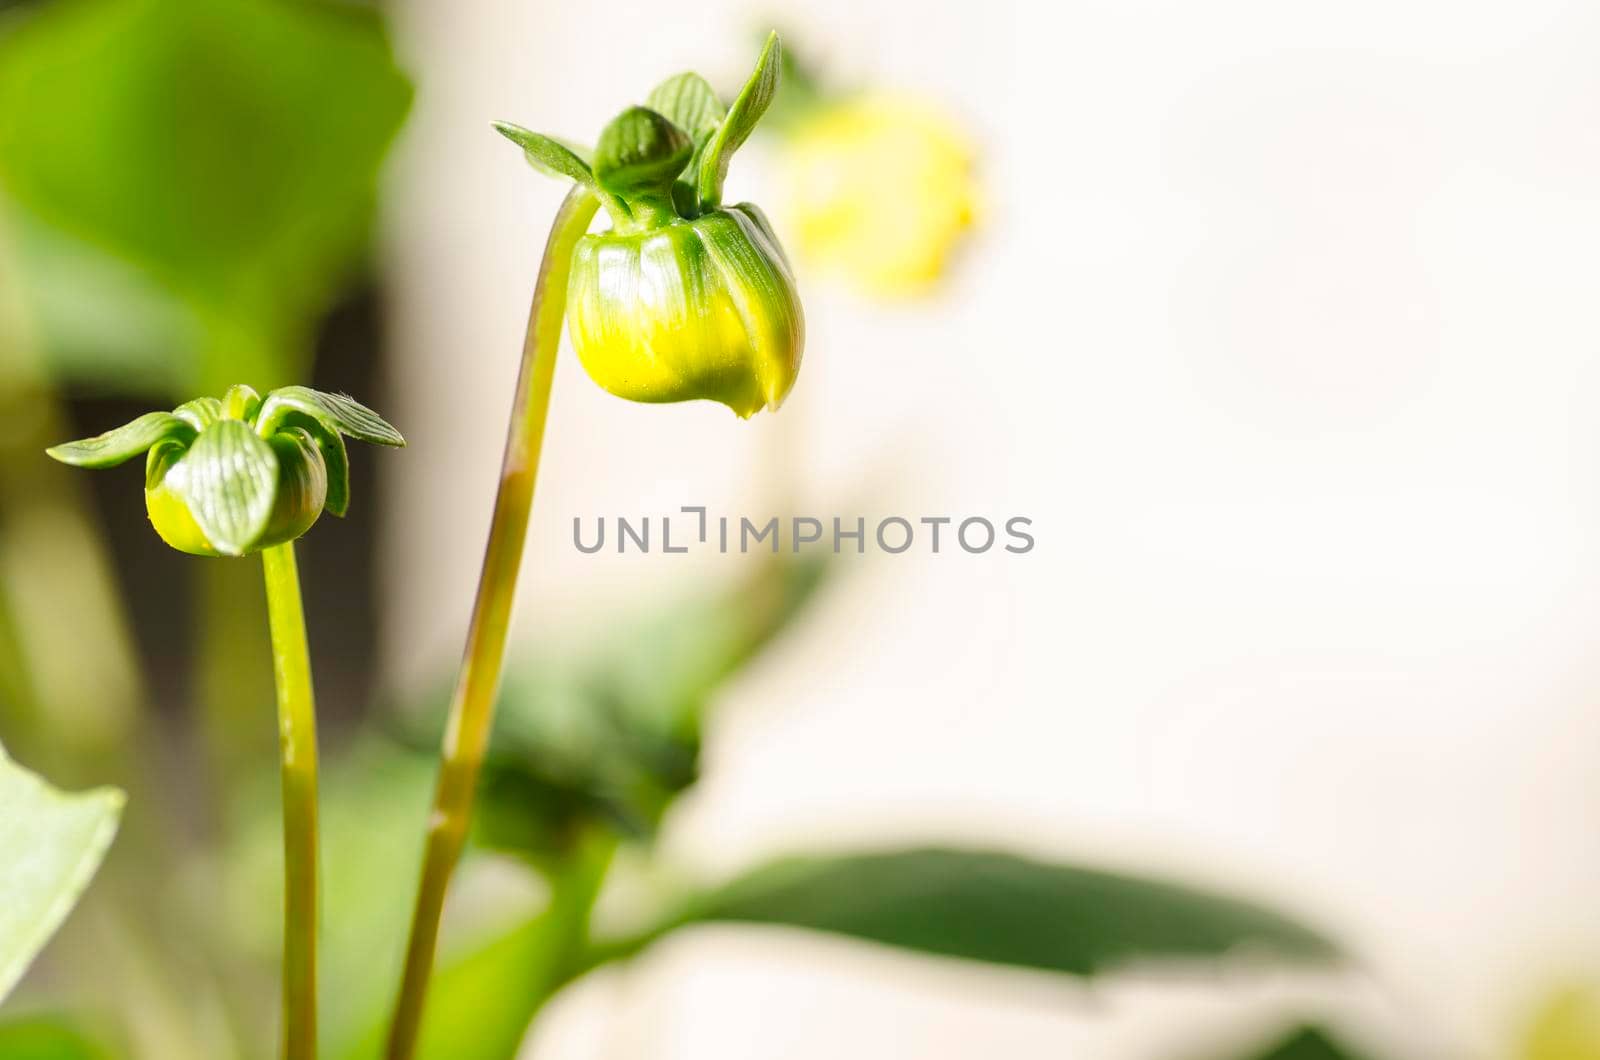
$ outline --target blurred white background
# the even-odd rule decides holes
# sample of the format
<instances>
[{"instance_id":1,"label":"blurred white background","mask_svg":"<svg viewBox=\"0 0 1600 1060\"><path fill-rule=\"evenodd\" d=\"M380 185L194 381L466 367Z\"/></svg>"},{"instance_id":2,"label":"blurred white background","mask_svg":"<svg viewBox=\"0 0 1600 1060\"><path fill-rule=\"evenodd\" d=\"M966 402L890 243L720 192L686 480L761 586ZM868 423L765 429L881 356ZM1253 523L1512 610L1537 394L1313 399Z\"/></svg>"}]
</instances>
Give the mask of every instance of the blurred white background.
<instances>
[{"instance_id":1,"label":"blurred white background","mask_svg":"<svg viewBox=\"0 0 1600 1060\"><path fill-rule=\"evenodd\" d=\"M801 273L810 326L805 368L783 414L742 424L720 406L638 407L602 395L569 357L561 365L519 619L525 639L596 620L631 593L734 569L738 557L579 555L570 541L573 516L666 514L687 503L755 516L771 503L768 455L784 433L801 451L803 509L817 515L1029 515L1039 542L1033 554L865 556L785 649L734 689L710 752L707 780L669 835L684 864L713 874L803 843L951 836L1184 876L1267 898L1328 926L1368 960L1368 973L1261 983L1121 983L1092 987L920 965L842 944L703 932L565 1002L534 1044L535 1055L573 1057L1176 1057L1231 1027L1244 1037L1279 1013L1353 1012L1374 1041L1404 1040L1437 1057L1505 1056L1529 1005L1561 980L1600 969L1600 667L1591 659L1600 623L1600 434L1589 411L1600 398L1600 9L1592 3L919 3L538 4L402 2L398 48L421 88L392 176L386 249L395 286L396 418L416 441L391 495L386 653L396 683L455 658L479 560L531 281L560 187L533 174L487 124L498 117L583 140L661 77L693 65L724 87L744 76L757 28L774 23L837 76L923 92L966 122L982 149L984 228L936 302L885 309ZM765 203L771 170L756 150L736 164L732 192Z\"/></svg>"}]
</instances>

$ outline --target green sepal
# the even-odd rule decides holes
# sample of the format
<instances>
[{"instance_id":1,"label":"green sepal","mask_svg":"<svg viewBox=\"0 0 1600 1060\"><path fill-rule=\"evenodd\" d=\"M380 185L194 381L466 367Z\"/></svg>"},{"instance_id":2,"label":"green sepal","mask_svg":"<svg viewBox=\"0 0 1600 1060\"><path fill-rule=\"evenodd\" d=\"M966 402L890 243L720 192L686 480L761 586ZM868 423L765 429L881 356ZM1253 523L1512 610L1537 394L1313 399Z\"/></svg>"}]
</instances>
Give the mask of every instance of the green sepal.
<instances>
[{"instance_id":1,"label":"green sepal","mask_svg":"<svg viewBox=\"0 0 1600 1060\"><path fill-rule=\"evenodd\" d=\"M769 35L753 72L702 152L697 168L696 185L699 206L702 213L720 206L723 187L732 155L747 139L774 98L778 86L782 61L781 45L777 33Z\"/></svg>"},{"instance_id":2,"label":"green sepal","mask_svg":"<svg viewBox=\"0 0 1600 1060\"><path fill-rule=\"evenodd\" d=\"M164 479L167 472L182 456L187 450L192 437L187 440L165 439L151 447L147 456L145 476L145 490L157 488Z\"/></svg>"},{"instance_id":3,"label":"green sepal","mask_svg":"<svg viewBox=\"0 0 1600 1060\"><path fill-rule=\"evenodd\" d=\"M590 187L596 187L595 173L585 149L507 122L496 121L492 124L496 131L523 149L526 160L536 170L548 176L570 179Z\"/></svg>"},{"instance_id":4,"label":"green sepal","mask_svg":"<svg viewBox=\"0 0 1600 1060\"><path fill-rule=\"evenodd\" d=\"M296 539L307 531L326 508L327 488L326 460L312 431L301 427L289 427L276 433L266 440L276 456L278 467L278 483L271 517L263 534L254 546L262 548Z\"/></svg>"},{"instance_id":5,"label":"green sepal","mask_svg":"<svg viewBox=\"0 0 1600 1060\"><path fill-rule=\"evenodd\" d=\"M325 465L327 484L325 508L332 515L343 518L347 512L350 494L349 458L346 445L341 434L336 430L329 428L323 421L311 416L302 416L287 426L298 427L306 432L316 444Z\"/></svg>"},{"instance_id":6,"label":"green sepal","mask_svg":"<svg viewBox=\"0 0 1600 1060\"><path fill-rule=\"evenodd\" d=\"M726 108L707 81L695 72L684 72L665 80L652 91L646 101L650 108L660 113L686 132L694 142L695 150L687 165L673 184L672 193L675 207L681 216L691 218L699 215L699 205L694 182L705 148L726 115Z\"/></svg>"},{"instance_id":7,"label":"green sepal","mask_svg":"<svg viewBox=\"0 0 1600 1060\"><path fill-rule=\"evenodd\" d=\"M240 556L251 550L266 531L272 515L278 486L279 464L272 447L241 421L221 420L200 434L182 459L183 475L173 482L173 488L213 548L225 555Z\"/></svg>"},{"instance_id":8,"label":"green sepal","mask_svg":"<svg viewBox=\"0 0 1600 1060\"><path fill-rule=\"evenodd\" d=\"M257 433L265 438L282 427L291 413L301 413L319 421L328 429L369 443L403 448L405 440L397 430L374 411L345 395L328 393L301 386L290 386L271 391L262 403L256 422Z\"/></svg>"},{"instance_id":9,"label":"green sepal","mask_svg":"<svg viewBox=\"0 0 1600 1060\"><path fill-rule=\"evenodd\" d=\"M228 389L222 399L222 413L224 417L248 422L253 421L261 405L261 398L255 390L246 384L236 384Z\"/></svg>"},{"instance_id":10,"label":"green sepal","mask_svg":"<svg viewBox=\"0 0 1600 1060\"><path fill-rule=\"evenodd\" d=\"M698 143L708 139L717 129L728 112L708 82L696 72L685 72L666 79L651 92L646 101L648 107L665 117L685 132Z\"/></svg>"},{"instance_id":11,"label":"green sepal","mask_svg":"<svg viewBox=\"0 0 1600 1060\"><path fill-rule=\"evenodd\" d=\"M216 397L204 396L184 403L174 410L173 414L194 428L196 432L202 431L225 417L223 402Z\"/></svg>"},{"instance_id":12,"label":"green sepal","mask_svg":"<svg viewBox=\"0 0 1600 1060\"><path fill-rule=\"evenodd\" d=\"M65 443L47 449L46 453L54 459L70 465L88 468L104 468L118 465L143 453L156 444L168 441L186 443L194 438L196 431L191 424L171 413L152 412L141 416L127 424L92 438Z\"/></svg>"},{"instance_id":13,"label":"green sepal","mask_svg":"<svg viewBox=\"0 0 1600 1060\"><path fill-rule=\"evenodd\" d=\"M672 182L682 172L695 152L695 144L688 134L663 115L647 107L635 106L618 115L602 132L596 148L594 172L601 187L634 205L642 200L648 205L670 199Z\"/></svg>"}]
</instances>

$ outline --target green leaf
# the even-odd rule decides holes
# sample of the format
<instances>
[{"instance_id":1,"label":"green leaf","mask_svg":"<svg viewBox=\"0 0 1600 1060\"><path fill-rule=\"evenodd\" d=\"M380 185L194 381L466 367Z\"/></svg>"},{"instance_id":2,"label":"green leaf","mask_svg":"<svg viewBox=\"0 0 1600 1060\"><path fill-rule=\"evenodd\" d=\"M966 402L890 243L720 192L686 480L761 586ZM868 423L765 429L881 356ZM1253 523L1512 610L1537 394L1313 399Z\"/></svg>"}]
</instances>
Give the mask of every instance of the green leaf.
<instances>
[{"instance_id":1,"label":"green leaf","mask_svg":"<svg viewBox=\"0 0 1600 1060\"><path fill-rule=\"evenodd\" d=\"M187 393L200 359L200 329L190 309L143 271L119 257L66 234L6 202L0 201L0 223L15 267L7 269L6 283L15 285L15 296L29 323L30 337L52 377L87 395L173 395Z\"/></svg>"},{"instance_id":2,"label":"green leaf","mask_svg":"<svg viewBox=\"0 0 1600 1060\"><path fill-rule=\"evenodd\" d=\"M17 204L45 224L135 266L178 300L203 332L182 359L193 374L183 392L216 392L241 377L270 385L302 375L313 327L363 262L375 200L377 168L410 103L410 86L396 67L378 14L355 5L272 0L80 0L30 6L0 40L0 180Z\"/></svg>"},{"instance_id":3,"label":"green leaf","mask_svg":"<svg viewBox=\"0 0 1600 1060\"><path fill-rule=\"evenodd\" d=\"M596 184L592 167L583 150L560 140L537 133L509 122L496 121L492 124L496 131L523 149L526 160L536 170L548 176L570 179L593 188Z\"/></svg>"},{"instance_id":4,"label":"green leaf","mask_svg":"<svg viewBox=\"0 0 1600 1060\"><path fill-rule=\"evenodd\" d=\"M0 1023L0 1056L10 1060L111 1060L112 1055L99 1040L88 1035L71 1020L61 1016L41 1014L33 1014Z\"/></svg>"},{"instance_id":5,"label":"green leaf","mask_svg":"<svg viewBox=\"0 0 1600 1060\"><path fill-rule=\"evenodd\" d=\"M598 183L607 190L626 199L643 194L667 195L672 182L684 169L694 152L694 143L687 134L664 116L646 107L635 106L628 109L611 121L602 132L596 149L595 174Z\"/></svg>"},{"instance_id":6,"label":"green leaf","mask_svg":"<svg viewBox=\"0 0 1600 1060\"><path fill-rule=\"evenodd\" d=\"M276 497L279 473L278 459L271 447L242 421L222 420L203 431L167 478L213 547L223 554L237 556L247 553L268 527Z\"/></svg>"},{"instance_id":7,"label":"green leaf","mask_svg":"<svg viewBox=\"0 0 1600 1060\"><path fill-rule=\"evenodd\" d=\"M1352 1050L1344 1045L1327 1032L1317 1027L1307 1026L1291 1031L1263 1049L1249 1053L1249 1060L1366 1060L1366 1055Z\"/></svg>"},{"instance_id":8,"label":"green leaf","mask_svg":"<svg viewBox=\"0 0 1600 1060\"><path fill-rule=\"evenodd\" d=\"M116 466L143 453L157 443L169 440L183 442L195 437L195 428L173 414L164 412L150 412L127 424L92 438L57 445L47 450L47 454L58 461L78 467L101 468Z\"/></svg>"},{"instance_id":9,"label":"green leaf","mask_svg":"<svg viewBox=\"0 0 1600 1060\"><path fill-rule=\"evenodd\" d=\"M633 838L650 837L668 806L698 778L702 727L726 681L777 641L803 615L834 568L828 558L783 555L757 562L745 578L632 614L614 616L596 642L514 661L507 672L480 791L477 841L537 859L563 856L580 825L592 823ZM673 536L685 541L695 533L695 520L673 524ZM430 731L416 736L418 746L437 747L437 733Z\"/></svg>"},{"instance_id":10,"label":"green leaf","mask_svg":"<svg viewBox=\"0 0 1600 1060\"><path fill-rule=\"evenodd\" d=\"M374 411L346 395L323 392L302 386L289 386L271 391L263 402L256 421L258 434L269 435L283 423L287 414L297 412L310 416L325 424L327 428L365 442L394 447L404 447L405 440L396 429Z\"/></svg>"},{"instance_id":11,"label":"green leaf","mask_svg":"<svg viewBox=\"0 0 1600 1060\"><path fill-rule=\"evenodd\" d=\"M720 203L723 189L732 155L747 139L776 94L782 63L782 51L778 36L776 32L769 34L754 71L706 146L698 166L697 183L698 196L702 212L717 207Z\"/></svg>"},{"instance_id":12,"label":"green leaf","mask_svg":"<svg viewBox=\"0 0 1600 1060\"><path fill-rule=\"evenodd\" d=\"M1329 960L1336 949L1318 934L1262 907L1178 885L1066 865L1046 863L1003 853L934 848L826 857L801 857L771 863L689 902L685 912L668 927L699 922L730 921L789 926L842 935L923 953L1084 976L1099 974L1136 961L1219 957L1237 949L1253 949L1286 959Z\"/></svg>"},{"instance_id":13,"label":"green leaf","mask_svg":"<svg viewBox=\"0 0 1600 1060\"><path fill-rule=\"evenodd\" d=\"M124 797L121 792L107 788L67 795L50 787L42 779L15 764L0 749L0 896L0 999L4 999L80 897L100 863L116 831Z\"/></svg>"}]
</instances>

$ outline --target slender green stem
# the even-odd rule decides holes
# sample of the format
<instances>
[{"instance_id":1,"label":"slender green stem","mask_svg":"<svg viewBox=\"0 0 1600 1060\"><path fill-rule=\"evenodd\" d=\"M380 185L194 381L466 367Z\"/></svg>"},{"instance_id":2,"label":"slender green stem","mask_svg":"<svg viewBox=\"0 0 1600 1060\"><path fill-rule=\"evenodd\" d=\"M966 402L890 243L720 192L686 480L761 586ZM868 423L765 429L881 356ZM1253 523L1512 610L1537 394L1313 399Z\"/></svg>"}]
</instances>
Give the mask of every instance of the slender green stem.
<instances>
[{"instance_id":1,"label":"slender green stem","mask_svg":"<svg viewBox=\"0 0 1600 1060\"><path fill-rule=\"evenodd\" d=\"M312 678L296 561L292 542L262 552L279 713L285 868L285 926L283 956L283 1057L287 1060L313 1060L316 1053L316 977L318 829L317 814L317 751Z\"/></svg>"},{"instance_id":2,"label":"slender green stem","mask_svg":"<svg viewBox=\"0 0 1600 1060\"><path fill-rule=\"evenodd\" d=\"M435 956L439 923L450 878L465 843L478 776L488 740L503 663L506 638L531 508L558 349L572 253L599 205L588 190L576 187L565 199L553 223L534 291L499 485L463 662L450 708L402 982L387 1047L388 1060L411 1060L415 1053L428 984Z\"/></svg>"}]
</instances>

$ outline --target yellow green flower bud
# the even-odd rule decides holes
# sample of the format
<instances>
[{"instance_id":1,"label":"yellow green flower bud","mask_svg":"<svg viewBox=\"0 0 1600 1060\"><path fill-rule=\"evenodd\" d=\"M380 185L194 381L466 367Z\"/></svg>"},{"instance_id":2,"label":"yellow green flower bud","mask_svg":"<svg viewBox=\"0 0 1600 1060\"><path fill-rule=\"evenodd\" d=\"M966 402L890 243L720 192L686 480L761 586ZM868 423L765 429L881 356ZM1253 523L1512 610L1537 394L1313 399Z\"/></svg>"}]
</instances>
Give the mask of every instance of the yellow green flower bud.
<instances>
[{"instance_id":1,"label":"yellow green flower bud","mask_svg":"<svg viewBox=\"0 0 1600 1060\"><path fill-rule=\"evenodd\" d=\"M594 382L613 394L640 402L719 401L742 417L779 406L797 379L804 343L803 314L791 267L766 217L752 203L724 206L720 199L731 155L748 137L776 93L781 54L776 35L769 38L753 75L728 108L698 74L680 74L659 85L644 105L628 108L605 128L593 152L506 123L497 126L541 171L579 181L596 195L612 219L612 230L585 236L574 249L566 304L569 333L581 363Z\"/></svg>"},{"instance_id":2,"label":"yellow green flower bud","mask_svg":"<svg viewBox=\"0 0 1600 1060\"><path fill-rule=\"evenodd\" d=\"M63 463L92 468L115 466L146 452L146 508L152 524L163 541L179 551L204 556L241 556L295 539L308 531L325 510L343 516L348 498L348 464L342 435L393 447L405 444L400 435L376 414L348 397L293 386L270 392L264 400L248 387L236 386L221 399L201 397L169 413L153 412L97 437L56 446L47 453Z\"/></svg>"},{"instance_id":3,"label":"yellow green flower bud","mask_svg":"<svg viewBox=\"0 0 1600 1060\"><path fill-rule=\"evenodd\" d=\"M763 408L776 409L797 379L803 343L803 319L793 277L767 222L754 205L742 204L640 232L611 232L586 236L575 249L567 301L568 325L574 348L590 377L608 392L639 402L668 402L707 398L724 403L744 418Z\"/></svg>"}]
</instances>

